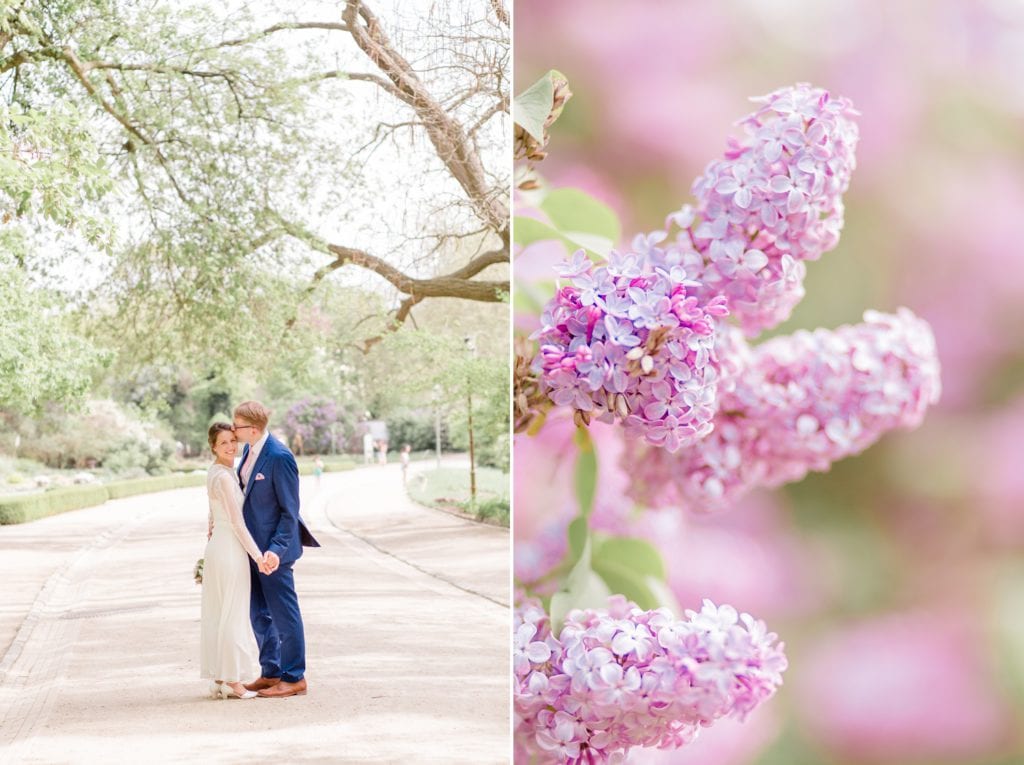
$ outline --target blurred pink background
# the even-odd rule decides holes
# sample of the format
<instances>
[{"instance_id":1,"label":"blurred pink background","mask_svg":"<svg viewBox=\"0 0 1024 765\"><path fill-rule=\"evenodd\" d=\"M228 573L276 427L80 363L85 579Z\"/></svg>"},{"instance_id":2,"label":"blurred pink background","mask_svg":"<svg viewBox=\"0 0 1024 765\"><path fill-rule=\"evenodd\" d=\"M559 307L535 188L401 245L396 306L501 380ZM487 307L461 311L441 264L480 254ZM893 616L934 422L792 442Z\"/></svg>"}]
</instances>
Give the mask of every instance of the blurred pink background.
<instances>
[{"instance_id":1,"label":"blurred pink background","mask_svg":"<svg viewBox=\"0 0 1024 765\"><path fill-rule=\"evenodd\" d=\"M580 187L612 206L622 219L624 237L659 227L665 215L691 199L690 184L708 162L721 154L735 121L752 109L747 99L802 80L851 98L862 114L858 164L846 202L846 223L839 247L808 267L807 296L780 331L857 322L867 307L891 312L903 304L932 323L943 367L943 397L917 432L890 434L868 452L779 492L758 494L721 516L686 518L637 510L621 496L622 478L613 468L618 441L596 434L602 471L595 525L645 536L660 543L674 593L684 607L697 607L702 596L728 602L765 620L787 643L790 666L781 694L747 724L711 730L685 753L634 752L629 762L734 765L1019 765L1024 762L1024 254L1024 3L1010 0L744 0L696 1L515 0L515 90L519 93L550 67L564 72L575 95L552 130L550 157L538 168L551 185ZM570 426L554 421L535 440L517 436L515 512L516 573L523 578L558 560L572 513ZM551 278L550 268L565 252L558 244L532 246L516 259L517 289Z\"/></svg>"}]
</instances>

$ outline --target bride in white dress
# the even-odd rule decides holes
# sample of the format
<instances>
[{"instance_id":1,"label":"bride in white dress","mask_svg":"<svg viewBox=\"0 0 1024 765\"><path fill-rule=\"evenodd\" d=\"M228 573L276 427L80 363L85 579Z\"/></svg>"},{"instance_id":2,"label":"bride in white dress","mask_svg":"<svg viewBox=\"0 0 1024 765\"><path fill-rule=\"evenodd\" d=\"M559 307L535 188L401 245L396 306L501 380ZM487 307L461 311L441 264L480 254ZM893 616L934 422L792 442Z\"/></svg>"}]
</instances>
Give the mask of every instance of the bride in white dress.
<instances>
[{"instance_id":1,"label":"bride in white dress","mask_svg":"<svg viewBox=\"0 0 1024 765\"><path fill-rule=\"evenodd\" d=\"M250 621L250 557L262 568L262 555L245 525L242 516L243 497L233 466L237 443L231 424L217 422L209 429L209 443L217 459L208 471L207 486L210 507L208 541L204 556L201 615L201 677L211 679L211 695L215 698L255 698L257 694L244 688L241 678L251 675L258 664L257 646Z\"/></svg>"}]
</instances>

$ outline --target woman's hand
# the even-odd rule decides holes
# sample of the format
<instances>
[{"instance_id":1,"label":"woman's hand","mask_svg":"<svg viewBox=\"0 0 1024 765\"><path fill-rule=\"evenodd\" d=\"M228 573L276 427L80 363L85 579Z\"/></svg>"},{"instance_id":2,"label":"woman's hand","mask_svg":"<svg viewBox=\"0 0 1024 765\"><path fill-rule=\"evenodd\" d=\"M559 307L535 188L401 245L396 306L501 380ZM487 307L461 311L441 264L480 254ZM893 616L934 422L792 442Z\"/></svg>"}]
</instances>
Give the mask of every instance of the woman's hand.
<instances>
[{"instance_id":1,"label":"woman's hand","mask_svg":"<svg viewBox=\"0 0 1024 765\"><path fill-rule=\"evenodd\" d=\"M267 569L266 574L271 574L279 567L280 561L278 555L269 550L264 553L263 560L263 564Z\"/></svg>"}]
</instances>

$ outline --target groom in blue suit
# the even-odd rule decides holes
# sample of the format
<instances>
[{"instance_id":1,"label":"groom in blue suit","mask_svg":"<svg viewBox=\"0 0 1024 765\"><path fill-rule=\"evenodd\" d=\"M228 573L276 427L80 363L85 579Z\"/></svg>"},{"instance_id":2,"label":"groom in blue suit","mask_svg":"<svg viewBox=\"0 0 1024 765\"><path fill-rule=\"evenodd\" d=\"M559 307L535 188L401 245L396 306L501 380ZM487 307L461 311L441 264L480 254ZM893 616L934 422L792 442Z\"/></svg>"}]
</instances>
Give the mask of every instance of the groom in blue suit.
<instances>
[{"instance_id":1,"label":"groom in blue suit","mask_svg":"<svg viewBox=\"0 0 1024 765\"><path fill-rule=\"evenodd\" d=\"M306 694L304 629L294 584L293 564L302 554L302 546L320 547L299 516L299 485L297 465L291 451L266 430L270 412L258 402L248 401L237 406L234 413L234 430L239 440L245 442L239 470L239 483L244 493L243 518L258 547L264 551L263 564L270 574L261 575L254 562L250 561L251 579L250 617L260 652L261 677L244 686L264 697L285 697Z\"/></svg>"}]
</instances>

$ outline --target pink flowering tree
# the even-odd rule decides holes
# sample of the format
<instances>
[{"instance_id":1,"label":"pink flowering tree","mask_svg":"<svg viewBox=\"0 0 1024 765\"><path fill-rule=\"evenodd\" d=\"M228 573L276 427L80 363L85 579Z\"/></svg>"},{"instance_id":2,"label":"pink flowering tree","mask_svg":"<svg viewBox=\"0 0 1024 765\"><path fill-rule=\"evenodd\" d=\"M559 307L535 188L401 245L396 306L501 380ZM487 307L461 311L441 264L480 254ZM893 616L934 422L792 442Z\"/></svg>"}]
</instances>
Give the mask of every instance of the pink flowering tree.
<instances>
[{"instance_id":1,"label":"pink flowering tree","mask_svg":"<svg viewBox=\"0 0 1024 765\"><path fill-rule=\"evenodd\" d=\"M743 717L775 692L786 664L781 643L755 618L706 601L701 611L680 612L664 582L664 567L656 546L639 538L597 533L590 526L598 466L589 428L595 420L615 426L625 442L619 468L629 476L627 494L641 506L696 511L725 509L756 486L780 486L865 449L891 429L916 427L940 393L939 368L931 328L905 307L890 315L868 309L861 324L752 341L788 318L803 295L806 265L837 245L858 135L851 102L802 83L754 100L758 107L739 123L743 131L694 183L694 202L666 216L664 229L637 235L621 247L618 223L606 207L576 190L545 188L530 169L520 175L521 213L514 238L521 247L552 238L566 244L568 256L554 267L557 280L529 338L520 338L516 373L516 418L521 450L549 417L571 417L577 426L576 489L580 513L568 526L568 553L553 570L526 572L516 615L515 702L517 755L527 762L613 762L634 747L681 747L720 717ZM517 100L520 157L540 160L552 119L568 97L564 80L553 72Z\"/></svg>"}]
</instances>

